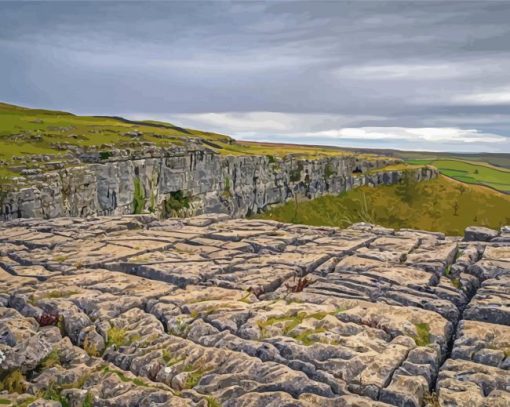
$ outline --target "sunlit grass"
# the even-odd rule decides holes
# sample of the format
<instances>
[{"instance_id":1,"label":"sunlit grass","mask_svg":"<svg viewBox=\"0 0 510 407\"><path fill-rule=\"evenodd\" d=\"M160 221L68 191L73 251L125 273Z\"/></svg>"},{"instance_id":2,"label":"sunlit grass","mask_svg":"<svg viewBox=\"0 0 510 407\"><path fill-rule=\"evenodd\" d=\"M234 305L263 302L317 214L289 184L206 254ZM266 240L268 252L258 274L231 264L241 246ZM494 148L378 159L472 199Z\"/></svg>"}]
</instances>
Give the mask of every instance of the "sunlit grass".
<instances>
[{"instance_id":1,"label":"sunlit grass","mask_svg":"<svg viewBox=\"0 0 510 407\"><path fill-rule=\"evenodd\" d=\"M261 218L301 224L346 227L355 222L370 222L393 228L411 228L443 232L449 235L462 235L465 228L471 225L478 225L497 228L510 223L510 196L476 185L468 185L439 175L437 179L419 183L413 188L411 201L406 201L402 196L397 185L358 188L338 196L325 196L312 200L298 200L297 205L294 200L255 216Z\"/></svg>"}]
</instances>

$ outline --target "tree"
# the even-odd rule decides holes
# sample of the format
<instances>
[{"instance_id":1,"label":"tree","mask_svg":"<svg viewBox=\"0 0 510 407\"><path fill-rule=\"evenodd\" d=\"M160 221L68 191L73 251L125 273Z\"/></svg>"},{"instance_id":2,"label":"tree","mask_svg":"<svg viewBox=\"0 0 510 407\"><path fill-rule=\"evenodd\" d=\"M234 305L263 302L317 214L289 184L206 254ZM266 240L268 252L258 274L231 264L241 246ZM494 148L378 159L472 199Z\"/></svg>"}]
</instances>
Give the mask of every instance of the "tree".
<instances>
[{"instance_id":1,"label":"tree","mask_svg":"<svg viewBox=\"0 0 510 407\"><path fill-rule=\"evenodd\" d=\"M296 190L296 193L294 195L294 211L293 222L297 222L298 214L299 204L298 193Z\"/></svg>"},{"instance_id":2,"label":"tree","mask_svg":"<svg viewBox=\"0 0 510 407\"><path fill-rule=\"evenodd\" d=\"M414 172L406 169L403 173L399 183L396 188L396 193L399 198L403 201L409 204L412 202L416 195L417 191L417 185L418 181L417 180Z\"/></svg>"},{"instance_id":3,"label":"tree","mask_svg":"<svg viewBox=\"0 0 510 407\"><path fill-rule=\"evenodd\" d=\"M454 216L458 216L459 204L458 200L457 202L456 200L453 205L454 215Z\"/></svg>"},{"instance_id":4,"label":"tree","mask_svg":"<svg viewBox=\"0 0 510 407\"><path fill-rule=\"evenodd\" d=\"M11 179L5 176L0 176L0 215L4 215L4 205L5 201L7 198L7 196L11 189Z\"/></svg>"}]
</instances>

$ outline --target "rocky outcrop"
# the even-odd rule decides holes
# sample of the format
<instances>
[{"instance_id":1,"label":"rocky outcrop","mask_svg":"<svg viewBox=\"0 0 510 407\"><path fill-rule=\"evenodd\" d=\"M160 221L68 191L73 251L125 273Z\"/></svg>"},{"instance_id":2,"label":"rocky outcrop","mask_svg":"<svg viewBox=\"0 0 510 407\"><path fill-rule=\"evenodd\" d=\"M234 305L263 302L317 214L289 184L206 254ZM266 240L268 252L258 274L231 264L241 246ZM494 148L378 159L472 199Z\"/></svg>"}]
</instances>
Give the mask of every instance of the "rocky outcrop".
<instances>
[{"instance_id":1,"label":"rocky outcrop","mask_svg":"<svg viewBox=\"0 0 510 407\"><path fill-rule=\"evenodd\" d=\"M81 165L27 177L17 190L2 197L0 214L5 219L32 217L51 218L66 216L115 215L149 212L159 215L193 215L205 213L225 213L238 217L261 211L268 206L285 202L297 194L311 198L327 194L336 194L363 185L395 184L402 177L402 171L377 171L396 161L383 158L361 159L354 156L342 156L312 159L301 159L290 156L280 159L269 156L222 156L205 149L193 150L168 150L152 147L131 152L118 152L114 155L83 157ZM414 172L418 180L427 180L437 175L436 169L424 168Z\"/></svg>"},{"instance_id":2,"label":"rocky outcrop","mask_svg":"<svg viewBox=\"0 0 510 407\"><path fill-rule=\"evenodd\" d=\"M149 215L113 217L14 220L0 225L0 404L22 405L137 406L368 406L465 406L478 407L509 406L510 396L510 323L508 305L510 269L510 228L479 233L469 229L464 240L424 231L396 230L361 223L345 229L284 224L272 221L230 219L226 214L212 214L192 218L161 220Z\"/></svg>"}]
</instances>

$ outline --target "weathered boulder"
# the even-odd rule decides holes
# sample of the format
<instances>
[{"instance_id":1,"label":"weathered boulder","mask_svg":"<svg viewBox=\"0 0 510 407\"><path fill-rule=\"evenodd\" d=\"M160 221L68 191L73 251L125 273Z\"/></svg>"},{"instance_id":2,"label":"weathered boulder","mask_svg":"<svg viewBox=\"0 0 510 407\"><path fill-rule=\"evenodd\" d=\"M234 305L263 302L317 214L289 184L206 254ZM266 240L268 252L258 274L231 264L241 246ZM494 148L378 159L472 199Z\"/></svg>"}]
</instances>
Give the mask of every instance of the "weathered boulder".
<instances>
[{"instance_id":1,"label":"weathered boulder","mask_svg":"<svg viewBox=\"0 0 510 407\"><path fill-rule=\"evenodd\" d=\"M478 226L470 226L465 229L464 240L467 241L483 241L485 242L497 237L499 233L495 230L484 227Z\"/></svg>"}]
</instances>

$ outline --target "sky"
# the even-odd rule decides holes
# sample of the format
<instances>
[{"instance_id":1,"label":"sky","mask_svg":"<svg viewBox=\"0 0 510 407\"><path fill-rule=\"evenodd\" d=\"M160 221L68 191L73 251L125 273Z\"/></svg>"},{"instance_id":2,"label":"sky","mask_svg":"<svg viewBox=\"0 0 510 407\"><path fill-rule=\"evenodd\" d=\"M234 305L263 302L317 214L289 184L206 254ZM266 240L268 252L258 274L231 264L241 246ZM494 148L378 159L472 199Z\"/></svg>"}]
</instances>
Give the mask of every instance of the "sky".
<instances>
[{"instance_id":1,"label":"sky","mask_svg":"<svg viewBox=\"0 0 510 407\"><path fill-rule=\"evenodd\" d=\"M343 146L465 152L510 152L510 1L430 1L421 2L371 1L328 2L284 1L258 2L241 1L131 2L0 2L0 101L27 106L63 110L79 114L118 115L134 119L157 119L183 126L227 134L239 139Z\"/></svg>"}]
</instances>

